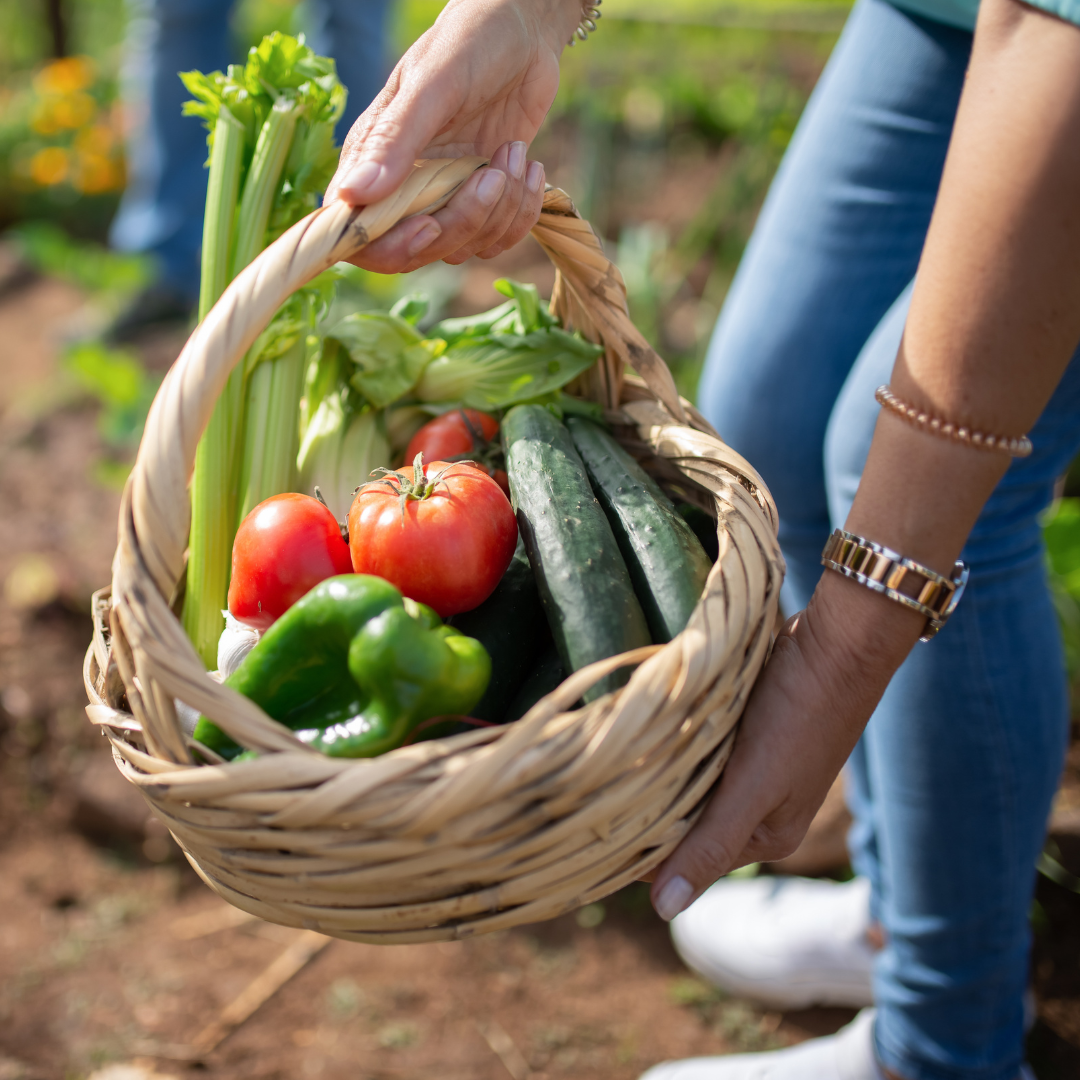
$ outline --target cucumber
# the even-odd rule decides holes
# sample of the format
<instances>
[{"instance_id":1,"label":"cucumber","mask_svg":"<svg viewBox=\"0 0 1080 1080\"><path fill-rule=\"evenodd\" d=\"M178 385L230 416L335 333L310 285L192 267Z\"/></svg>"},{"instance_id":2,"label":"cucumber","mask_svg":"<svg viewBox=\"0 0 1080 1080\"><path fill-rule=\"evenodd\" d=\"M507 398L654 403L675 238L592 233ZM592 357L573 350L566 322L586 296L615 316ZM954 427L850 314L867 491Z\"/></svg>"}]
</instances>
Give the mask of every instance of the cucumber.
<instances>
[{"instance_id":1,"label":"cucumber","mask_svg":"<svg viewBox=\"0 0 1080 1080\"><path fill-rule=\"evenodd\" d=\"M590 487L586 471L568 431L550 411L536 404L513 407L502 423L508 475L520 532L537 580L541 601L565 670L571 673L595 661L650 643L649 629L609 522ZM587 702L626 683L630 672L622 668L602 680L583 696Z\"/></svg>"},{"instance_id":2,"label":"cucumber","mask_svg":"<svg viewBox=\"0 0 1080 1080\"><path fill-rule=\"evenodd\" d=\"M535 578L521 536L509 566L495 590L481 605L471 611L453 616L448 622L464 634L481 641L492 659L492 676L486 693L470 714L476 719L499 722L541 655L551 642L551 635L542 608Z\"/></svg>"},{"instance_id":3,"label":"cucumber","mask_svg":"<svg viewBox=\"0 0 1080 1080\"><path fill-rule=\"evenodd\" d=\"M505 712L504 722L508 723L519 719L541 699L561 684L567 676L557 650L552 644L547 651L541 656Z\"/></svg>"},{"instance_id":4,"label":"cucumber","mask_svg":"<svg viewBox=\"0 0 1080 1080\"><path fill-rule=\"evenodd\" d=\"M679 502L675 507L680 516L685 520L697 537L711 562L715 564L719 555L719 543L716 519L699 506L685 502Z\"/></svg>"},{"instance_id":5,"label":"cucumber","mask_svg":"<svg viewBox=\"0 0 1080 1080\"><path fill-rule=\"evenodd\" d=\"M579 417L568 417L567 426L584 463L593 487L614 532L655 642L666 643L684 629L705 585L712 564L696 535L656 483L604 428Z\"/></svg>"}]
</instances>

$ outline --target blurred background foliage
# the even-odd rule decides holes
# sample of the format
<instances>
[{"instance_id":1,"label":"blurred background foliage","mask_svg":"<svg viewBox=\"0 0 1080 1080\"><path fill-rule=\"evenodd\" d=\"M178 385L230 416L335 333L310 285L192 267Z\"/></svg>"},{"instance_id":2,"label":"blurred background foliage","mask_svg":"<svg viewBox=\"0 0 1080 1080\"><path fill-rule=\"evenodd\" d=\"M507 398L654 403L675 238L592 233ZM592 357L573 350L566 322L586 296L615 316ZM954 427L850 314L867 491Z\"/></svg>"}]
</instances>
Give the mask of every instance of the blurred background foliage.
<instances>
[{"instance_id":1,"label":"blurred background foliage","mask_svg":"<svg viewBox=\"0 0 1080 1080\"><path fill-rule=\"evenodd\" d=\"M549 179L565 187L604 238L625 275L635 322L671 363L682 392L692 398L708 338L767 187L850 6L843 0L607 0L599 33L564 55L560 93L532 152L548 166ZM112 304L147 281L149 267L141 260L110 253L101 245L124 184L122 111L117 98L125 20L124 0L28 0L0 5L0 227L36 269L67 280ZM135 355L87 345L67 349L67 374L103 403L102 432L111 445L131 446L157 381L142 373ZM1080 671L1080 497L1080 476L1069 477L1046 525L1049 560L1071 671ZM303 0L239 0L232 13L237 57L273 29L299 33L307 22ZM357 271L349 284L381 307L421 284L443 306L461 286L461 271L429 267L424 282L390 282ZM400 0L393 10L392 49L397 56L433 23L442 0Z\"/></svg>"},{"instance_id":2,"label":"blurred background foliage","mask_svg":"<svg viewBox=\"0 0 1080 1080\"><path fill-rule=\"evenodd\" d=\"M634 314L644 332L672 362L684 392L693 393L705 341L767 185L849 6L827 0L752 0L736 3L707 0L607 0L601 32L566 54L559 97L533 152L548 164L549 175L572 192L581 210L614 245L629 280ZM0 229L28 220L53 222L78 237L102 240L123 186L123 116L117 98L125 15L123 0L30 0L0 8ZM232 11L237 56L271 30L303 31L306 21L303 0L240 0ZM393 8L392 50L398 55L435 21L441 0L402 0ZM672 205L650 205L650 194L662 190L664 178L688 169L696 182Z\"/></svg>"}]
</instances>

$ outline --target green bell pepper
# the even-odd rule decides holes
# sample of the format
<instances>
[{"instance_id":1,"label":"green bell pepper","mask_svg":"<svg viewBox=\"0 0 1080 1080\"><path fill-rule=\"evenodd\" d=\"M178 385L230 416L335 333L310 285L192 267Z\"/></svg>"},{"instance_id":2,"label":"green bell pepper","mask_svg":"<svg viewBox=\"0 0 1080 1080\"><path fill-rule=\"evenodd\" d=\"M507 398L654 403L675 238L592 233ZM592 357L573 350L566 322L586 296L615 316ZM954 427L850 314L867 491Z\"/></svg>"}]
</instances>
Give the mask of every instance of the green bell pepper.
<instances>
[{"instance_id":1,"label":"green bell pepper","mask_svg":"<svg viewBox=\"0 0 1080 1080\"><path fill-rule=\"evenodd\" d=\"M351 574L329 578L312 589L270 627L225 683L256 702L269 715L297 732L300 738L334 757L371 757L401 745L420 722L436 715L467 713L482 697L490 677L491 660L481 644L442 624L434 610L403 597L395 587L375 576ZM228 759L238 756L242 749L206 717L199 717L194 738Z\"/></svg>"}]
</instances>

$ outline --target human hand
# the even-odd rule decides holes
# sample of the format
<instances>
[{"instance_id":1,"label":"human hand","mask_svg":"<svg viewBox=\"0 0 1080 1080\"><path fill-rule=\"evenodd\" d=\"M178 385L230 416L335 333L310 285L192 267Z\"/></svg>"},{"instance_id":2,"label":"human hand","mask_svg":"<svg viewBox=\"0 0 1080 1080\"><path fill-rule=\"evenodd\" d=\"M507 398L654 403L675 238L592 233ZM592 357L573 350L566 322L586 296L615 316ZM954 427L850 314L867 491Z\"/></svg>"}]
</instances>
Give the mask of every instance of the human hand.
<instances>
[{"instance_id":1,"label":"human hand","mask_svg":"<svg viewBox=\"0 0 1080 1080\"><path fill-rule=\"evenodd\" d=\"M717 787L698 822L654 874L652 904L663 919L671 920L718 878L745 864L783 858L795 850L851 751L891 677L924 628L925 618L836 574L825 573L806 610L788 621L778 636L769 661L750 698L740 723L735 747Z\"/></svg>"},{"instance_id":2,"label":"human hand","mask_svg":"<svg viewBox=\"0 0 1080 1080\"><path fill-rule=\"evenodd\" d=\"M406 272L438 259L458 264L474 254L488 259L523 239L539 217L544 191L544 167L525 155L557 92L559 55L581 15L578 0L450 0L433 27L416 42L398 64L381 94L355 123L345 142L338 169L328 188L325 201L340 199L352 205L368 205L394 192L419 157L489 156L490 164L473 175L441 211L405 220L357 254L355 264L382 273Z\"/></svg>"}]
</instances>

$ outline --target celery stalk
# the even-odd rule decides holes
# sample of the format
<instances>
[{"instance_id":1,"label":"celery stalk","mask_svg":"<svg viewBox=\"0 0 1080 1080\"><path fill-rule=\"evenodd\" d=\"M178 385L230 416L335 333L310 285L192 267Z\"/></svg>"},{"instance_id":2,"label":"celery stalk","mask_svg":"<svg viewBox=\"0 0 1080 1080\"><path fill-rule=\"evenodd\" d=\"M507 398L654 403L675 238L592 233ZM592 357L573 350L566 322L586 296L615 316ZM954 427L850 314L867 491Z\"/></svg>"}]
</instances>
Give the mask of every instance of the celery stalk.
<instances>
[{"instance_id":1,"label":"celery stalk","mask_svg":"<svg viewBox=\"0 0 1080 1080\"><path fill-rule=\"evenodd\" d=\"M296 459L299 446L299 416L298 405L303 385L306 362L306 346L302 336L284 355L258 363L249 377L247 386L240 490L241 496L238 520L242 520L255 506L270 496L296 489Z\"/></svg>"},{"instance_id":2,"label":"celery stalk","mask_svg":"<svg viewBox=\"0 0 1080 1080\"><path fill-rule=\"evenodd\" d=\"M345 94L330 58L318 57L299 39L275 31L249 52L246 65L231 65L226 73L185 72L180 75L194 100L184 103L185 115L201 117L212 132L200 299L200 318L204 317L232 279L252 261L269 241L313 208L336 163L332 135L327 137L344 108ZM192 517L183 623L201 658L213 666L228 588L232 546L241 502L241 479L253 492L266 483L276 483L275 461L283 457L294 470L298 400L303 372L303 346L295 359L289 351L292 341L279 336L276 344L259 339L246 361L232 372L198 447L191 485ZM261 356L267 369L254 379L252 415L258 428L275 416L269 429L252 431L253 461L243 474L241 452L245 427L245 369ZM300 116L304 116L304 139L296 138Z\"/></svg>"},{"instance_id":3,"label":"celery stalk","mask_svg":"<svg viewBox=\"0 0 1080 1080\"><path fill-rule=\"evenodd\" d=\"M189 543L188 598L185 602L185 626L201 657L210 666L216 661L217 643L224 625L222 610L226 605L231 564L231 548L238 522L240 453L243 436L245 388L242 364L232 372L198 448L192 486L192 525ZM296 125L298 110L295 103L283 98L276 101L260 131L240 201L229 279L234 278L263 248L269 216ZM222 217L235 206L235 190L231 204L221 203ZM212 167L216 152L216 144L211 156ZM296 389L293 408L300 395Z\"/></svg>"},{"instance_id":4,"label":"celery stalk","mask_svg":"<svg viewBox=\"0 0 1080 1080\"><path fill-rule=\"evenodd\" d=\"M201 257L201 272L198 320L203 319L228 285L233 221L243 161L245 134L243 126L226 107L222 105L215 124L209 172Z\"/></svg>"},{"instance_id":5,"label":"celery stalk","mask_svg":"<svg viewBox=\"0 0 1080 1080\"><path fill-rule=\"evenodd\" d=\"M302 339L298 348L293 346L285 355L258 363L248 378L242 409L242 453L238 523L254 506L270 496L292 489L295 475L295 458L298 446L298 403L302 389L304 345ZM289 153L301 109L294 101L281 97L275 103L261 129L240 206L233 262L235 276L262 249L273 203ZM248 358L258 360L256 344Z\"/></svg>"},{"instance_id":6,"label":"celery stalk","mask_svg":"<svg viewBox=\"0 0 1080 1080\"><path fill-rule=\"evenodd\" d=\"M222 494L217 464L232 460L236 420L242 400L242 374L233 371L215 407L210 422L199 443L191 485L192 512L183 625L201 658L210 667L215 666L217 642L224 624L221 612L227 592L232 536L228 528L232 516L224 518L215 506ZM230 248L245 138L244 128L223 105L215 125L211 153L204 227L199 306L200 321L209 312L229 282Z\"/></svg>"},{"instance_id":7,"label":"celery stalk","mask_svg":"<svg viewBox=\"0 0 1080 1080\"><path fill-rule=\"evenodd\" d=\"M245 183L237 220L236 239L233 252L231 277L234 277L247 266L264 247L267 227L274 200L288 155L300 110L295 101L282 97L275 102L260 130L251 165Z\"/></svg>"},{"instance_id":8,"label":"celery stalk","mask_svg":"<svg viewBox=\"0 0 1080 1080\"><path fill-rule=\"evenodd\" d=\"M242 371L233 370L197 448L191 491L192 512L183 625L208 669L216 665L217 645L224 623L222 612L227 600L237 495L234 464L236 457L237 435L243 400Z\"/></svg>"}]
</instances>

